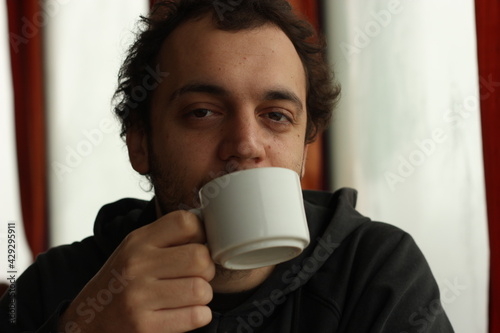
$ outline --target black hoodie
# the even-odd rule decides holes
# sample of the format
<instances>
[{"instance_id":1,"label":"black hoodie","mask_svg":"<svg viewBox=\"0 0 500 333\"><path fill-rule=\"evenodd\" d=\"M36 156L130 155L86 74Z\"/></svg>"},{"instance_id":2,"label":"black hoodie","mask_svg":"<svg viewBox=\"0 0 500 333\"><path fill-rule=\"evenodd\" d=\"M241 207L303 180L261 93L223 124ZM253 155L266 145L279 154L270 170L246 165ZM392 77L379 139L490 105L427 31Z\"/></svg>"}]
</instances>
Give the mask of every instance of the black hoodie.
<instances>
[{"instance_id":1,"label":"black hoodie","mask_svg":"<svg viewBox=\"0 0 500 333\"><path fill-rule=\"evenodd\" d=\"M195 332L234 332L238 333L261 332L343 332L350 333L373 332L403 333L410 332L454 332L441 305L438 288L426 260L410 236L394 226L369 220L355 211L356 192L350 189L342 189L334 193L304 191L305 208L312 242L297 258L277 266L269 278L254 290L239 294L215 295L210 305L213 311L213 322ZM154 203L131 199L124 199L103 207L97 216L93 236L72 244L54 248L43 254L19 278L16 284L16 296L15 325L10 324L8 313L12 298L7 293L0 302L0 332L56 332L58 318L71 301L100 268L118 245L128 233L156 219ZM90 306L85 314L90 316L93 310Z\"/></svg>"}]
</instances>

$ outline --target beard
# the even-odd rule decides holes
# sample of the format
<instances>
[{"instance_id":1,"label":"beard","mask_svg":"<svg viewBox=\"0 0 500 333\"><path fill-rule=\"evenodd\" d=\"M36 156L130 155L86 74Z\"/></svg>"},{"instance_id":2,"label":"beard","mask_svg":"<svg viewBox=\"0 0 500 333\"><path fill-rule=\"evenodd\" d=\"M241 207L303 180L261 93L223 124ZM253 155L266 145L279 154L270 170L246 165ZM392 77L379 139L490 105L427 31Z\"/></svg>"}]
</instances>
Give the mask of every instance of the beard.
<instances>
[{"instance_id":1,"label":"beard","mask_svg":"<svg viewBox=\"0 0 500 333\"><path fill-rule=\"evenodd\" d=\"M208 182L216 178L238 170L238 162L228 162L222 171L212 172L204 178L189 191L189 187L185 184L185 180L190 179L187 170L179 166L167 151L166 160L173 161L167 165L163 165L160 161L156 152L150 144L149 151L149 158L150 172L148 176L150 183L154 190L157 203L162 216L177 210L189 210L195 208L199 208L201 204L198 193L202 186ZM239 271L227 269L216 263L216 276L221 278L234 280L243 278L249 275L250 271L243 270Z\"/></svg>"},{"instance_id":2,"label":"beard","mask_svg":"<svg viewBox=\"0 0 500 333\"><path fill-rule=\"evenodd\" d=\"M190 189L187 181L194 176L188 174L188 170L177 163L175 158L168 151L162 152L165 161L170 161L167 166L162 162L150 141L148 139L149 159L150 172L148 176L155 193L157 203L160 209L161 215L165 215L176 210L188 210L201 207L201 203L198 193L202 186L216 178L235 171L243 170L238 162L234 160L227 161L222 170L211 171ZM216 278L227 280L236 280L245 278L251 274L252 270L234 270L228 269L216 263ZM303 156L301 163L296 165L294 171L300 170L299 176L303 174L304 160L305 156Z\"/></svg>"},{"instance_id":3,"label":"beard","mask_svg":"<svg viewBox=\"0 0 500 333\"><path fill-rule=\"evenodd\" d=\"M156 199L162 215L178 210L189 210L201 207L199 192L204 185L214 179L235 171L239 171L239 164L235 161L228 161L222 170L211 171L206 175L197 183L189 189L190 185L186 184L186 181L192 179L193 175L189 175L187 169L182 167L177 164L175 158L166 153L166 160L172 162L167 165L163 165L157 155L154 149L149 148L150 153L149 158L150 171L148 178L155 193Z\"/></svg>"},{"instance_id":4,"label":"beard","mask_svg":"<svg viewBox=\"0 0 500 333\"><path fill-rule=\"evenodd\" d=\"M168 159L174 161L168 166L163 166L153 153L148 164L150 164L150 170L149 179L154 190L157 203L161 211L161 215L165 215L176 210L188 210L199 207L200 203L198 197L199 186L195 186L191 191L187 191L185 182L188 176L186 170L180 169L174 159Z\"/></svg>"}]
</instances>

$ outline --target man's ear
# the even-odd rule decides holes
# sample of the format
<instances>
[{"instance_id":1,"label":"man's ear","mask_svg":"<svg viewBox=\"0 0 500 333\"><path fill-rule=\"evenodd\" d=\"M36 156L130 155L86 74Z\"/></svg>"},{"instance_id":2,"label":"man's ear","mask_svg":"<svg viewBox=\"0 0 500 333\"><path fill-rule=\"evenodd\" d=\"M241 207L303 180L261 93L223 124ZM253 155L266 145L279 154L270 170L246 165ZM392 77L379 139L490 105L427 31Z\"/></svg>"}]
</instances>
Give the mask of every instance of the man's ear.
<instances>
[{"instance_id":1,"label":"man's ear","mask_svg":"<svg viewBox=\"0 0 500 333\"><path fill-rule=\"evenodd\" d=\"M305 174L305 170L307 158L307 155L309 144L306 144L304 148L303 160L302 162L301 173L300 178L302 179L303 178Z\"/></svg>"},{"instance_id":2,"label":"man's ear","mask_svg":"<svg viewBox=\"0 0 500 333\"><path fill-rule=\"evenodd\" d=\"M150 170L149 169L149 154L147 140L147 136L144 130L145 129L133 127L128 129L126 136L126 142L128 150L129 158L132 166L134 170L143 175L148 174Z\"/></svg>"}]
</instances>

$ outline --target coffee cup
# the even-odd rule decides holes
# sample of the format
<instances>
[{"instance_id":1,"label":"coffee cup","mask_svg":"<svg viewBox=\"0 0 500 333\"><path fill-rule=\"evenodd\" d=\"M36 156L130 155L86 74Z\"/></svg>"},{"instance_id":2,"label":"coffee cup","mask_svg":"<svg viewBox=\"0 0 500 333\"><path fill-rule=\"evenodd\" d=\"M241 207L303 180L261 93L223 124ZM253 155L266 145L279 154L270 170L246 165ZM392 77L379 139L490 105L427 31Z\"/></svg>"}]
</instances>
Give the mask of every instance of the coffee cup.
<instances>
[{"instance_id":1,"label":"coffee cup","mask_svg":"<svg viewBox=\"0 0 500 333\"><path fill-rule=\"evenodd\" d=\"M201 208L193 211L204 221L208 246L214 261L226 268L234 270L244 270L273 265L289 260L299 255L309 243L309 233L305 213L299 175L294 171L289 169L274 167L267 167L244 170L230 173L206 183L199 191Z\"/></svg>"}]
</instances>

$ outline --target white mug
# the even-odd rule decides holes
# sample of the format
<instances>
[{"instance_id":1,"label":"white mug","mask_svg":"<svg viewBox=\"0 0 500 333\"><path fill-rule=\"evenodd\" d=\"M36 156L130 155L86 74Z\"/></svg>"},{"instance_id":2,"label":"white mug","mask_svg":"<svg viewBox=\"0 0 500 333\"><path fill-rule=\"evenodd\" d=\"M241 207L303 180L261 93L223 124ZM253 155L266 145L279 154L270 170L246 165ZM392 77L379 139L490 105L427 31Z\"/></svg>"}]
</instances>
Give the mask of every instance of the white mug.
<instances>
[{"instance_id":1,"label":"white mug","mask_svg":"<svg viewBox=\"0 0 500 333\"><path fill-rule=\"evenodd\" d=\"M204 221L208 244L213 260L227 269L240 270L251 269L278 264L298 256L309 243L309 232L306 219L300 182L298 174L294 171L289 169L272 167L243 170L224 175L209 182L202 187L199 192L201 208L193 211Z\"/></svg>"}]
</instances>

